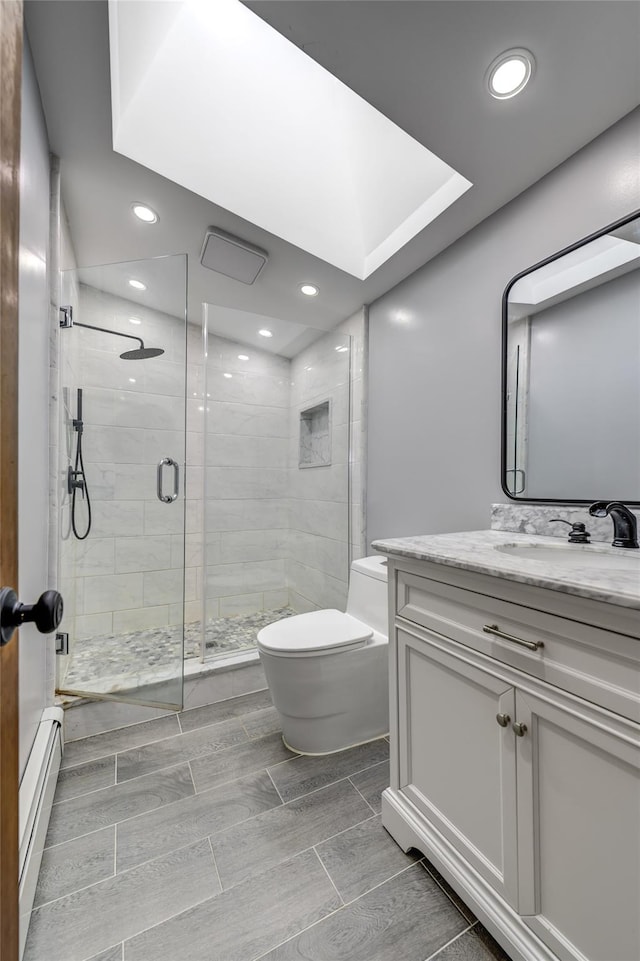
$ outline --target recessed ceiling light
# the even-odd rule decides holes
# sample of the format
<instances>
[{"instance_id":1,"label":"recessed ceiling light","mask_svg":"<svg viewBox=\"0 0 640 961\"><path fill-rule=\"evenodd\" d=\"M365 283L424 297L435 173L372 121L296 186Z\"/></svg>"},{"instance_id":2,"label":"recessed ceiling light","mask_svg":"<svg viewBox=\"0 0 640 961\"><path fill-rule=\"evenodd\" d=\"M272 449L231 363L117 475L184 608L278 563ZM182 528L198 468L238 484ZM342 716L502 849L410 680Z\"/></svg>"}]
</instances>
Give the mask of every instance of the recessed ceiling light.
<instances>
[{"instance_id":1,"label":"recessed ceiling light","mask_svg":"<svg viewBox=\"0 0 640 961\"><path fill-rule=\"evenodd\" d=\"M266 329L260 329L258 332L261 336L269 338L273 336L272 332L270 330Z\"/></svg>"},{"instance_id":2,"label":"recessed ceiling light","mask_svg":"<svg viewBox=\"0 0 640 961\"><path fill-rule=\"evenodd\" d=\"M319 292L319 288L313 284L305 283L300 286L300 292L307 296L312 297L316 296Z\"/></svg>"},{"instance_id":3,"label":"recessed ceiling light","mask_svg":"<svg viewBox=\"0 0 640 961\"><path fill-rule=\"evenodd\" d=\"M147 290L146 285L142 282L136 279L130 279L128 282L131 287L137 290Z\"/></svg>"},{"instance_id":4,"label":"recessed ceiling light","mask_svg":"<svg viewBox=\"0 0 640 961\"><path fill-rule=\"evenodd\" d=\"M145 223L152 224L158 222L159 218L158 214L151 208L146 205L135 202L131 206L132 212L137 218Z\"/></svg>"},{"instance_id":5,"label":"recessed ceiling light","mask_svg":"<svg viewBox=\"0 0 640 961\"><path fill-rule=\"evenodd\" d=\"M225 378L230 379L232 378L232 374L230 373L226 373L226 371L223 375Z\"/></svg>"},{"instance_id":6,"label":"recessed ceiling light","mask_svg":"<svg viewBox=\"0 0 640 961\"><path fill-rule=\"evenodd\" d=\"M245 354L240 354L239 356L238 354L238 359L242 361L247 361L249 360L249 356Z\"/></svg>"},{"instance_id":7,"label":"recessed ceiling light","mask_svg":"<svg viewBox=\"0 0 640 961\"><path fill-rule=\"evenodd\" d=\"M138 325L142 324L142 322L141 318L137 317L131 317L130 316L129 321L131 324Z\"/></svg>"},{"instance_id":8,"label":"recessed ceiling light","mask_svg":"<svg viewBox=\"0 0 640 961\"><path fill-rule=\"evenodd\" d=\"M134 378L129 378L129 382L132 383L136 383L136 379Z\"/></svg>"},{"instance_id":9,"label":"recessed ceiling light","mask_svg":"<svg viewBox=\"0 0 640 961\"><path fill-rule=\"evenodd\" d=\"M528 50L521 48L506 51L494 59L487 70L486 79L491 95L498 99L508 99L522 91L532 77L535 67L535 61L533 56Z\"/></svg>"}]
</instances>

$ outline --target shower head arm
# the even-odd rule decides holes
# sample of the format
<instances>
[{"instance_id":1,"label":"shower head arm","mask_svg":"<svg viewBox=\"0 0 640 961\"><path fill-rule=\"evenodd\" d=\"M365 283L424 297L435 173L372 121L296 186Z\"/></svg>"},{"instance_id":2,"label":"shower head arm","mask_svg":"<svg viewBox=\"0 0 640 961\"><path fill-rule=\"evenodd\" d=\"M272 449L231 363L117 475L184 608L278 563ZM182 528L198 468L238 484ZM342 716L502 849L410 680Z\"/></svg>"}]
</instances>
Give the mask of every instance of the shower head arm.
<instances>
[{"instance_id":1,"label":"shower head arm","mask_svg":"<svg viewBox=\"0 0 640 961\"><path fill-rule=\"evenodd\" d=\"M141 349L144 349L144 343L142 339L134 335L127 334L96 326L74 321L73 326L76 327L80 327L110 334L114 336L123 337L137 341L139 344Z\"/></svg>"}]
</instances>

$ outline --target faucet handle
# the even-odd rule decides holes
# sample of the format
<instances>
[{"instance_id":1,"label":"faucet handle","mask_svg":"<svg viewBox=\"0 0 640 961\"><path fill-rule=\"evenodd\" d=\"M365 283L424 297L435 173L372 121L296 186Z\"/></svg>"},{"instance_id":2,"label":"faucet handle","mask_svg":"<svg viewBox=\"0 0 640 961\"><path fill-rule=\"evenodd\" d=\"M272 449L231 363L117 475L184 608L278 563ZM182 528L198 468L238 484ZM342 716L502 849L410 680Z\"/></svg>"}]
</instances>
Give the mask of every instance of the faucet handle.
<instances>
[{"instance_id":1,"label":"faucet handle","mask_svg":"<svg viewBox=\"0 0 640 961\"><path fill-rule=\"evenodd\" d=\"M556 523L558 522L566 524L571 528L568 537L569 543L586 544L590 543L590 533L586 529L585 524L581 522L570 522L560 518L550 519L548 523Z\"/></svg>"}]
</instances>

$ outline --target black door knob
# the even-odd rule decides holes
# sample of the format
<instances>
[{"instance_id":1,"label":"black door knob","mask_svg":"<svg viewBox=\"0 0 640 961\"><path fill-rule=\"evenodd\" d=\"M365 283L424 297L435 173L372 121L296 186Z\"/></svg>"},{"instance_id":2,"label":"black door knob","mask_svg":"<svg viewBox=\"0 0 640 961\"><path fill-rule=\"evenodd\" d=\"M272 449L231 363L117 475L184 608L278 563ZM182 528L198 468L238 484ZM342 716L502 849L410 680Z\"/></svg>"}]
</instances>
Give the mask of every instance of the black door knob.
<instances>
[{"instance_id":1,"label":"black door knob","mask_svg":"<svg viewBox=\"0 0 640 961\"><path fill-rule=\"evenodd\" d=\"M24 623L33 622L40 633L51 633L57 629L61 622L63 614L63 598L57 591L51 590L44 592L34 605L22 605L13 589L4 587L0 589L0 645L6 644L11 638L16 628Z\"/></svg>"}]
</instances>

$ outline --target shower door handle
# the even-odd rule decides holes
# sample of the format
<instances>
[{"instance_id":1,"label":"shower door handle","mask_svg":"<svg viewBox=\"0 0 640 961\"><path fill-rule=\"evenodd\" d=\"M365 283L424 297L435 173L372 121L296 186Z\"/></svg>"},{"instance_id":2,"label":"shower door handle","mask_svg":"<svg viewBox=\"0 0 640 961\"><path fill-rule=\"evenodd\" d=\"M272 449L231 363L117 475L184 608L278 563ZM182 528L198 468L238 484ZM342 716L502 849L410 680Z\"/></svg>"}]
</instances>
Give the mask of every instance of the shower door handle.
<instances>
[{"instance_id":1,"label":"shower door handle","mask_svg":"<svg viewBox=\"0 0 640 961\"><path fill-rule=\"evenodd\" d=\"M160 501L164 503L172 503L177 499L179 492L179 465L172 457L164 457L159 462L157 468L157 496ZM165 466L173 467L174 475L174 486L173 493L169 494L164 494L163 489L163 470Z\"/></svg>"}]
</instances>

